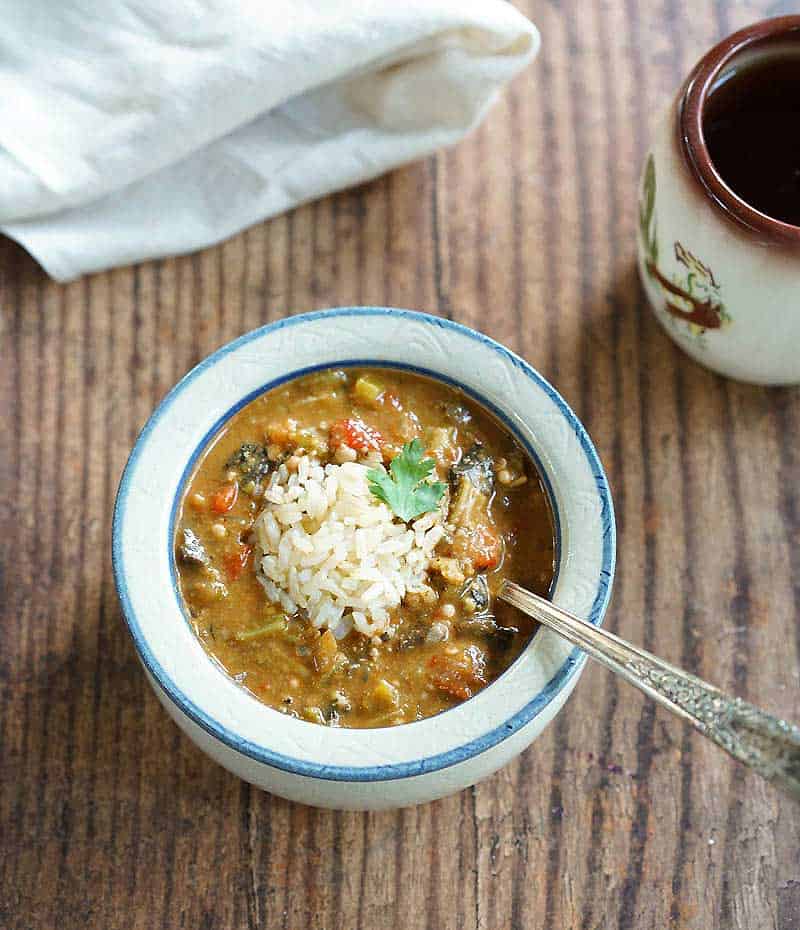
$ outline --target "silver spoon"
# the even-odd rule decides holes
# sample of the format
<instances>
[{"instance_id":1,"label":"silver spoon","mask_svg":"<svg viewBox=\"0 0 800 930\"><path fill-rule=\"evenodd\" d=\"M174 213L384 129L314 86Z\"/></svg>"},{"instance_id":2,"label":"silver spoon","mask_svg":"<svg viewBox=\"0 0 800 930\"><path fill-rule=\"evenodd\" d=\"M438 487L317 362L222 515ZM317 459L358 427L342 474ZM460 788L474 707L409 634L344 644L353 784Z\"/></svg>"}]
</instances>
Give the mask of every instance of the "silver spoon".
<instances>
[{"instance_id":1,"label":"silver spoon","mask_svg":"<svg viewBox=\"0 0 800 930\"><path fill-rule=\"evenodd\" d=\"M556 632L680 717L686 720L720 747L800 802L800 728L765 712L739 698L731 698L712 685L591 624L512 582L506 580L500 588L499 597Z\"/></svg>"}]
</instances>

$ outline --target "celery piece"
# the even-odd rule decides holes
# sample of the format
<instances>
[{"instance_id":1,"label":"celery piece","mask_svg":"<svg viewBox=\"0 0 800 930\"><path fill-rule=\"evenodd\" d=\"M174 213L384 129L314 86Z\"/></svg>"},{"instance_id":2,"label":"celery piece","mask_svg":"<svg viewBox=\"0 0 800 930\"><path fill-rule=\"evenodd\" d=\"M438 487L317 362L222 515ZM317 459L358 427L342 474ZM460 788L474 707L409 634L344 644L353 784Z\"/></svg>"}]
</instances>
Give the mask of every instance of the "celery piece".
<instances>
[{"instance_id":1,"label":"celery piece","mask_svg":"<svg viewBox=\"0 0 800 930\"><path fill-rule=\"evenodd\" d=\"M375 403L384 391L384 387L380 383L373 381L367 376L361 376L356 381L354 387L354 393L357 399L367 403Z\"/></svg>"},{"instance_id":2,"label":"celery piece","mask_svg":"<svg viewBox=\"0 0 800 930\"><path fill-rule=\"evenodd\" d=\"M270 635L284 631L288 628L288 622L285 615L280 615L275 619L258 629L237 632L234 637L239 641L244 641L265 635Z\"/></svg>"}]
</instances>

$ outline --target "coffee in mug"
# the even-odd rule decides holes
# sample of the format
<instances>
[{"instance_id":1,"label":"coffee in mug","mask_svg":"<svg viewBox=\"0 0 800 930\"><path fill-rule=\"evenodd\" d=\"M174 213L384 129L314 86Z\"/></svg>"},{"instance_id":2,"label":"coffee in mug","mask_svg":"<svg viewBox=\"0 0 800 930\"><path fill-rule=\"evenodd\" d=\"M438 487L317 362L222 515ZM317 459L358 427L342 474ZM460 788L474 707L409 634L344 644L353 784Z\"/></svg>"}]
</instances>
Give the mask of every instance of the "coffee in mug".
<instances>
[{"instance_id":1,"label":"coffee in mug","mask_svg":"<svg viewBox=\"0 0 800 930\"><path fill-rule=\"evenodd\" d=\"M694 359L727 376L763 384L800 383L800 16L785 16L751 25L720 42L697 64L661 122L643 170L639 202L638 245L640 275L656 316L673 339Z\"/></svg>"}]
</instances>

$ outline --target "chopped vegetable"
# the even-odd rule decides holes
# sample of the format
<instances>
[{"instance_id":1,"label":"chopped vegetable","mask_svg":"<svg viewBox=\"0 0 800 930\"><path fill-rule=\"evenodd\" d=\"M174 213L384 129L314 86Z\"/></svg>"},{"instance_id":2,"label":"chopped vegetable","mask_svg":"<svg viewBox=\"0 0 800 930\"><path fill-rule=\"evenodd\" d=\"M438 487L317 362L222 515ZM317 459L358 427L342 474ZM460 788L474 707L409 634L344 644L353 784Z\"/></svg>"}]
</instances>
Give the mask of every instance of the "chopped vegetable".
<instances>
[{"instance_id":1,"label":"chopped vegetable","mask_svg":"<svg viewBox=\"0 0 800 930\"><path fill-rule=\"evenodd\" d=\"M480 444L475 444L450 471L453 493L447 521L456 527L452 547L452 554L466 566L478 571L495 567L499 564L502 554L502 542L498 534L491 526L491 506L494 476L492 460Z\"/></svg>"},{"instance_id":2,"label":"chopped vegetable","mask_svg":"<svg viewBox=\"0 0 800 930\"><path fill-rule=\"evenodd\" d=\"M223 562L227 576L230 581L235 581L240 577L253 551L253 546L247 545L243 545L233 552L227 553L223 558Z\"/></svg>"},{"instance_id":3,"label":"chopped vegetable","mask_svg":"<svg viewBox=\"0 0 800 930\"><path fill-rule=\"evenodd\" d=\"M285 422L281 423L275 422L269 424L266 429L266 435L270 443L283 447L288 446L293 443L296 436L297 428L297 422L291 418L287 418Z\"/></svg>"},{"instance_id":4,"label":"chopped vegetable","mask_svg":"<svg viewBox=\"0 0 800 930\"><path fill-rule=\"evenodd\" d=\"M372 450L380 450L384 442L383 437L379 431L371 427L358 418L349 418L335 423L331 426L329 435L330 445L334 449L338 446L345 445L359 452L366 452Z\"/></svg>"},{"instance_id":5,"label":"chopped vegetable","mask_svg":"<svg viewBox=\"0 0 800 930\"><path fill-rule=\"evenodd\" d=\"M435 671L431 681L438 690L460 700L465 700L470 697L486 683L484 671L485 655L474 646L469 646L460 657L438 654L432 657L427 665Z\"/></svg>"},{"instance_id":6,"label":"chopped vegetable","mask_svg":"<svg viewBox=\"0 0 800 930\"><path fill-rule=\"evenodd\" d=\"M266 448L262 445L252 442L246 442L230 457L226 464L225 468L237 471L243 480L257 482L269 472L270 463Z\"/></svg>"},{"instance_id":7,"label":"chopped vegetable","mask_svg":"<svg viewBox=\"0 0 800 930\"><path fill-rule=\"evenodd\" d=\"M209 564L209 557L199 538L191 529L187 527L182 530L183 540L177 551L182 562L204 566Z\"/></svg>"},{"instance_id":8,"label":"chopped vegetable","mask_svg":"<svg viewBox=\"0 0 800 930\"><path fill-rule=\"evenodd\" d=\"M440 482L430 483L426 481L436 465L432 459L423 459L424 446L417 438L403 446L402 452L391 461L388 475L383 468L371 469L367 474L370 490L376 497L388 505L397 516L407 522L423 514L435 509L445 492L445 485Z\"/></svg>"},{"instance_id":9,"label":"chopped vegetable","mask_svg":"<svg viewBox=\"0 0 800 930\"><path fill-rule=\"evenodd\" d=\"M238 484L235 482L230 482L222 485L213 496L211 500L211 508L213 512L220 514L229 512L235 504L238 496Z\"/></svg>"},{"instance_id":10,"label":"chopped vegetable","mask_svg":"<svg viewBox=\"0 0 800 930\"><path fill-rule=\"evenodd\" d=\"M298 430L297 437L297 442L307 451L312 452L317 455L323 455L327 453L328 449L327 443L318 433L317 429L305 429L303 430Z\"/></svg>"},{"instance_id":11,"label":"chopped vegetable","mask_svg":"<svg viewBox=\"0 0 800 930\"><path fill-rule=\"evenodd\" d=\"M486 523L475 522L471 527L461 525L457 527L451 548L453 555L460 560L462 566L471 566L474 571L481 571L495 568L500 562L502 554L502 541L495 530Z\"/></svg>"},{"instance_id":12,"label":"chopped vegetable","mask_svg":"<svg viewBox=\"0 0 800 930\"><path fill-rule=\"evenodd\" d=\"M383 385L364 374L356 380L354 387L354 395L360 401L370 404L376 403L383 393L384 389Z\"/></svg>"},{"instance_id":13,"label":"chopped vegetable","mask_svg":"<svg viewBox=\"0 0 800 930\"><path fill-rule=\"evenodd\" d=\"M241 641L245 641L267 635L271 635L284 632L288 627L288 622L286 616L282 614L265 625L256 629L237 632L235 635L236 640Z\"/></svg>"},{"instance_id":14,"label":"chopped vegetable","mask_svg":"<svg viewBox=\"0 0 800 930\"><path fill-rule=\"evenodd\" d=\"M452 494L448 517L448 522L460 529L470 529L479 522L487 522L491 501L490 495L482 492L466 477L462 476L458 481L456 489Z\"/></svg>"},{"instance_id":15,"label":"chopped vegetable","mask_svg":"<svg viewBox=\"0 0 800 930\"><path fill-rule=\"evenodd\" d=\"M333 670L338 652L338 645L334 635L330 630L326 630L319 638L314 645L314 662L316 670L323 674L325 674Z\"/></svg>"},{"instance_id":16,"label":"chopped vegetable","mask_svg":"<svg viewBox=\"0 0 800 930\"><path fill-rule=\"evenodd\" d=\"M459 462L452 466L450 472L451 482L457 492L463 485L464 481L468 481L479 493L486 495L490 495L493 489L494 470L492 458L480 443L475 443L464 455Z\"/></svg>"},{"instance_id":17,"label":"chopped vegetable","mask_svg":"<svg viewBox=\"0 0 800 930\"><path fill-rule=\"evenodd\" d=\"M486 577L483 573L474 576L464 585L459 594L464 606L465 610L468 614L482 613L488 610L490 599L488 584Z\"/></svg>"},{"instance_id":18,"label":"chopped vegetable","mask_svg":"<svg viewBox=\"0 0 800 930\"><path fill-rule=\"evenodd\" d=\"M476 527L472 535L470 551L471 560L476 570L495 568L499 563L502 550L500 538L492 528L484 524Z\"/></svg>"},{"instance_id":19,"label":"chopped vegetable","mask_svg":"<svg viewBox=\"0 0 800 930\"><path fill-rule=\"evenodd\" d=\"M374 689L373 694L377 703L384 706L395 707L399 705L399 693L397 688L389 682L384 679L380 679Z\"/></svg>"}]
</instances>

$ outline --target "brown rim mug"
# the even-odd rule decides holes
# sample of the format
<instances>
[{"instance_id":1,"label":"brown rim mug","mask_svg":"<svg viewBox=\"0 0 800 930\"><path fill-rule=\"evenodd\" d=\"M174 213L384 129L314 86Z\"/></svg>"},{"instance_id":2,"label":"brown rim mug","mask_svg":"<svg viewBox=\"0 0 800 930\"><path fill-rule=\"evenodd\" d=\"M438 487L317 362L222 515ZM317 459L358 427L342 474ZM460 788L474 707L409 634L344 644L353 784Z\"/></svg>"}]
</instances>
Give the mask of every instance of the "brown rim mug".
<instances>
[{"instance_id":1,"label":"brown rim mug","mask_svg":"<svg viewBox=\"0 0 800 930\"><path fill-rule=\"evenodd\" d=\"M796 58L800 70L800 16L794 14L758 22L730 35L706 53L696 65L659 122L642 173L639 203L638 250L640 276L656 317L674 341L698 362L726 376L762 384L800 383L800 227L765 214L737 195L721 176L709 152L704 125L710 95L733 74L771 58Z\"/></svg>"}]
</instances>

